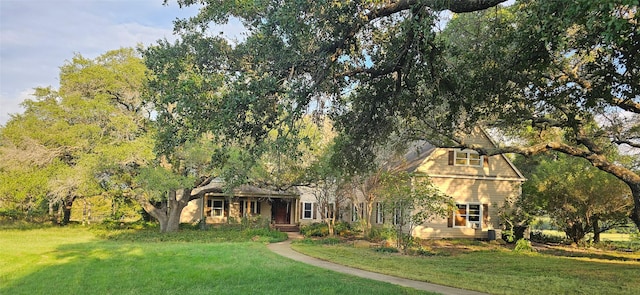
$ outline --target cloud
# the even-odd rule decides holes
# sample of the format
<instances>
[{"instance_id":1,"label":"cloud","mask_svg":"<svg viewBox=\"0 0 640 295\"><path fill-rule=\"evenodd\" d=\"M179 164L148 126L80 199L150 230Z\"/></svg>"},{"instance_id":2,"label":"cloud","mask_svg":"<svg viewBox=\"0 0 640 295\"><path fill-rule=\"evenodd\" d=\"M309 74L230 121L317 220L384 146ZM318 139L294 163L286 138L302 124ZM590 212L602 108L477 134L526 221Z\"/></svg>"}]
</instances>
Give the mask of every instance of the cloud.
<instances>
[{"instance_id":1,"label":"cloud","mask_svg":"<svg viewBox=\"0 0 640 295\"><path fill-rule=\"evenodd\" d=\"M33 89L28 89L30 90L25 90L21 92L14 98L10 98L0 97L0 110L3 110L0 113L0 125L3 125L10 119L11 115L22 113L24 109L20 104L26 99L33 99L33 95L34 91Z\"/></svg>"},{"instance_id":2,"label":"cloud","mask_svg":"<svg viewBox=\"0 0 640 295\"><path fill-rule=\"evenodd\" d=\"M195 15L195 8L181 10L175 5L163 6L161 0L138 0L134 1L116 0L55 0L39 1L1 0L0 5L0 125L5 123L9 118L8 114L22 111L19 105L35 87L44 86L58 87L59 67L78 53L88 58L94 58L107 51L124 47L134 47L140 44L149 45L162 38L173 40L173 20Z\"/></svg>"}]
</instances>

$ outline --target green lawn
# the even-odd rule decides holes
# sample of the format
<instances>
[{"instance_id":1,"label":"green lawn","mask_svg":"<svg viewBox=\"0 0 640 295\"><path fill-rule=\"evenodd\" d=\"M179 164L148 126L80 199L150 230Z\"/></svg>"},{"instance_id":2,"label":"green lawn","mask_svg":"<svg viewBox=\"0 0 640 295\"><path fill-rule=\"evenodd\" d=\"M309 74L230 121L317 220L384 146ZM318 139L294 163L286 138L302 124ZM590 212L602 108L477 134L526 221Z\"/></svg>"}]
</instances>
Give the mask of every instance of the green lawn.
<instances>
[{"instance_id":1,"label":"green lawn","mask_svg":"<svg viewBox=\"0 0 640 295\"><path fill-rule=\"evenodd\" d=\"M135 241L135 234L128 233L123 240L104 240L97 237L94 233L82 228L49 228L28 230L0 230L0 294L427 294L415 290L339 274L302 264L271 253L262 242L207 242L153 241L147 237L144 242Z\"/></svg>"},{"instance_id":2,"label":"green lawn","mask_svg":"<svg viewBox=\"0 0 640 295\"><path fill-rule=\"evenodd\" d=\"M640 289L640 253L613 256L604 252L586 253L588 257L560 257L537 253L533 254L520 254L497 247L475 247L481 249L452 255L420 256L402 256L397 254L379 253L367 248L356 248L343 244L329 246L316 244L296 243L294 249L306 254L341 264L396 276L496 294L637 294Z\"/></svg>"}]
</instances>

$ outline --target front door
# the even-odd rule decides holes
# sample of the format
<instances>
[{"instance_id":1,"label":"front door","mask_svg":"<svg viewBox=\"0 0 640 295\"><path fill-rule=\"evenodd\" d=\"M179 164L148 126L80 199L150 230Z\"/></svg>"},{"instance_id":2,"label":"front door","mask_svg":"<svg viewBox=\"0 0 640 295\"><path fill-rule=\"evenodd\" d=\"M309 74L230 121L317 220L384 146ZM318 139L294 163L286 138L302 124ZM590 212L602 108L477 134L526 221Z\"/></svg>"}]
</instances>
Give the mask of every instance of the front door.
<instances>
[{"instance_id":1,"label":"front door","mask_svg":"<svg viewBox=\"0 0 640 295\"><path fill-rule=\"evenodd\" d=\"M290 222L290 202L286 202L278 199L273 201L272 208L272 217L276 225L277 224L289 224Z\"/></svg>"}]
</instances>

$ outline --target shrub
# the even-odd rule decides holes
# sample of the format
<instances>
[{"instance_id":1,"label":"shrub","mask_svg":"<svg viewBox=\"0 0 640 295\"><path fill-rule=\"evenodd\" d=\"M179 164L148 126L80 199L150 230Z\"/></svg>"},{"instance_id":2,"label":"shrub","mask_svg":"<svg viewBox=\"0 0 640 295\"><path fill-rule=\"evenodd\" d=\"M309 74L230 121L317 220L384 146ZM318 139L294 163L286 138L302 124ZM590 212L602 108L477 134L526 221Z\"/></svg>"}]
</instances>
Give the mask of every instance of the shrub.
<instances>
[{"instance_id":1,"label":"shrub","mask_svg":"<svg viewBox=\"0 0 640 295\"><path fill-rule=\"evenodd\" d=\"M531 243L527 240L523 238L524 239L519 239L516 243L515 247L513 251L519 253L526 253L535 252L535 250L531 245Z\"/></svg>"},{"instance_id":2,"label":"shrub","mask_svg":"<svg viewBox=\"0 0 640 295\"><path fill-rule=\"evenodd\" d=\"M241 224L243 228L268 228L270 223L270 219L260 216L256 216L252 217L244 217L240 220L240 224Z\"/></svg>"},{"instance_id":3,"label":"shrub","mask_svg":"<svg viewBox=\"0 0 640 295\"><path fill-rule=\"evenodd\" d=\"M571 241L565 236L551 235L547 235L540 231L533 231L530 235L530 239L535 242L542 243L568 244L571 244Z\"/></svg>"},{"instance_id":4,"label":"shrub","mask_svg":"<svg viewBox=\"0 0 640 295\"><path fill-rule=\"evenodd\" d=\"M335 233L340 236L351 236L354 234L350 223L342 221L335 223L334 230Z\"/></svg>"},{"instance_id":5,"label":"shrub","mask_svg":"<svg viewBox=\"0 0 640 295\"><path fill-rule=\"evenodd\" d=\"M306 237L324 237L328 235L328 226L324 223L311 223L313 224L305 225L301 226L300 231L301 234Z\"/></svg>"},{"instance_id":6,"label":"shrub","mask_svg":"<svg viewBox=\"0 0 640 295\"><path fill-rule=\"evenodd\" d=\"M396 233L393 228L386 226L382 227L373 227L370 232L368 237L367 238L372 241L394 240L396 237Z\"/></svg>"}]
</instances>

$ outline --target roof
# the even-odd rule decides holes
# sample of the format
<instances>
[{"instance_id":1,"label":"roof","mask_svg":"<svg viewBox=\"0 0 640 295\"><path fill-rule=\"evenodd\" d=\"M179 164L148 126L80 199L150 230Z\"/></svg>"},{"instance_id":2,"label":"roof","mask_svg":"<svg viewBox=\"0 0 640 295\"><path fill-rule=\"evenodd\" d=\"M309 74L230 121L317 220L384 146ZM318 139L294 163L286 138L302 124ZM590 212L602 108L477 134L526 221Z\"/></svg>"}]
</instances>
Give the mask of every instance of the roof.
<instances>
[{"instance_id":1,"label":"roof","mask_svg":"<svg viewBox=\"0 0 640 295\"><path fill-rule=\"evenodd\" d=\"M395 162L390 165L391 169L389 170L400 170L408 172L415 172L418 168L431 153L436 150L437 147L426 141L420 140L410 143L406 150L408 151L404 155L401 160Z\"/></svg>"},{"instance_id":2,"label":"roof","mask_svg":"<svg viewBox=\"0 0 640 295\"><path fill-rule=\"evenodd\" d=\"M233 189L231 195L234 196L247 196L264 197L287 198L296 197L300 194L295 189L283 190L273 190L252 185L244 184ZM224 194L225 182L219 178L215 178L206 185L192 190L192 195L199 194L205 194L209 193L216 194Z\"/></svg>"}]
</instances>

